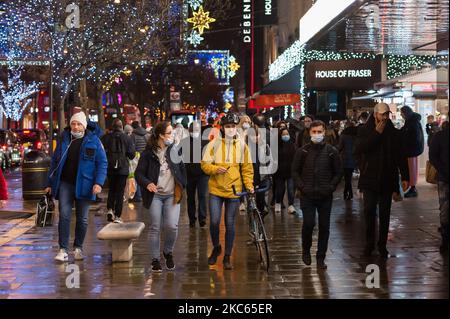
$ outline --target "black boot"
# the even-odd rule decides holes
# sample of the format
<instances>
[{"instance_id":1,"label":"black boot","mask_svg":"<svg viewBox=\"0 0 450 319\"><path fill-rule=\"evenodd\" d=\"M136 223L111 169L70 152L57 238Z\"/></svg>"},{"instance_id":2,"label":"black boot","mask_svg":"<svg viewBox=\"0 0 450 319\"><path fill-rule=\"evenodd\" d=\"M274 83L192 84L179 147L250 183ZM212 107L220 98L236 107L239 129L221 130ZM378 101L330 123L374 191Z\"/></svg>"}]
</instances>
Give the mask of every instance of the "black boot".
<instances>
[{"instance_id":1,"label":"black boot","mask_svg":"<svg viewBox=\"0 0 450 319\"><path fill-rule=\"evenodd\" d=\"M230 257L229 255L225 255L223 261L223 266L225 270L231 270L233 269L230 261Z\"/></svg>"},{"instance_id":2,"label":"black boot","mask_svg":"<svg viewBox=\"0 0 450 319\"><path fill-rule=\"evenodd\" d=\"M317 268L319 269L326 270L327 268L327 266L324 261L326 259L323 257L317 257L316 261L317 263Z\"/></svg>"},{"instance_id":3,"label":"black boot","mask_svg":"<svg viewBox=\"0 0 450 319\"><path fill-rule=\"evenodd\" d=\"M307 264L307 266L311 265L311 255L309 251L304 251L302 254L302 259L306 266Z\"/></svg>"},{"instance_id":4,"label":"black boot","mask_svg":"<svg viewBox=\"0 0 450 319\"><path fill-rule=\"evenodd\" d=\"M221 253L222 252L221 245L220 245L216 247L215 246L208 260L208 264L210 265L214 265L216 263L217 259L217 258Z\"/></svg>"}]
</instances>

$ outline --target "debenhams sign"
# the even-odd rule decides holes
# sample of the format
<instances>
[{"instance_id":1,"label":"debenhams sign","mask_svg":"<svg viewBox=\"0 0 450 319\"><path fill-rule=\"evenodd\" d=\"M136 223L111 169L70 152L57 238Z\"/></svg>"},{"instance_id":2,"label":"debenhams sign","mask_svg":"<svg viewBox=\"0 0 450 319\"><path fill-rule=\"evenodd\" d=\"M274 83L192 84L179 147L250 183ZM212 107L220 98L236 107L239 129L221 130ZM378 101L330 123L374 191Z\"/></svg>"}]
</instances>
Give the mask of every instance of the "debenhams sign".
<instances>
[{"instance_id":1,"label":"debenhams sign","mask_svg":"<svg viewBox=\"0 0 450 319\"><path fill-rule=\"evenodd\" d=\"M380 60L355 59L353 60L331 61L323 61L311 62L306 65L306 82L308 88L325 89L368 89L373 87L373 84L381 80L381 65Z\"/></svg>"}]
</instances>

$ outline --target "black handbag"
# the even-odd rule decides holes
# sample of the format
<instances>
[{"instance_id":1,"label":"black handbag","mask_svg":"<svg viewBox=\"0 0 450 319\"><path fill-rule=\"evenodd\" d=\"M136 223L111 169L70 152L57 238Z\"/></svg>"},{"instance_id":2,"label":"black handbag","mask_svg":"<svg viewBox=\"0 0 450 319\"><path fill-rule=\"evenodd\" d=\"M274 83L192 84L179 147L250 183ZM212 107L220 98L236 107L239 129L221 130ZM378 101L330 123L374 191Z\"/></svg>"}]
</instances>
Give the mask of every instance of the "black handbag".
<instances>
[{"instance_id":1,"label":"black handbag","mask_svg":"<svg viewBox=\"0 0 450 319\"><path fill-rule=\"evenodd\" d=\"M48 193L41 198L37 205L36 222L36 226L39 227L52 226L53 224L53 218L55 207L55 205L52 196Z\"/></svg>"}]
</instances>

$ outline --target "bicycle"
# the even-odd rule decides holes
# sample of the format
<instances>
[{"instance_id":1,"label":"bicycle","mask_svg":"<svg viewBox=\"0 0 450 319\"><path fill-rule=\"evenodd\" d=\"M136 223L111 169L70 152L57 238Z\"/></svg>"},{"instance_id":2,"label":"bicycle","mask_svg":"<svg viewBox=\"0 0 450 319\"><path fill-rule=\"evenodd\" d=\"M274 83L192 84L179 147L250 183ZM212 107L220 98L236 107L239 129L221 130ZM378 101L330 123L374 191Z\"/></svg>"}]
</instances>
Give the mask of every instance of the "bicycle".
<instances>
[{"instance_id":1,"label":"bicycle","mask_svg":"<svg viewBox=\"0 0 450 319\"><path fill-rule=\"evenodd\" d=\"M258 209L256 204L255 195L257 193L264 193L270 189L271 185L272 184L268 183L264 188L260 188L256 187L254 193L249 193L246 191L240 193L236 193L235 185L232 186L233 192L235 196L241 197L245 196L247 199L248 207L247 211L249 220L249 234L252 242L256 247L259 254L260 260L261 265L265 268L268 273L270 265L270 259L268 243L267 237L262 214Z\"/></svg>"}]
</instances>

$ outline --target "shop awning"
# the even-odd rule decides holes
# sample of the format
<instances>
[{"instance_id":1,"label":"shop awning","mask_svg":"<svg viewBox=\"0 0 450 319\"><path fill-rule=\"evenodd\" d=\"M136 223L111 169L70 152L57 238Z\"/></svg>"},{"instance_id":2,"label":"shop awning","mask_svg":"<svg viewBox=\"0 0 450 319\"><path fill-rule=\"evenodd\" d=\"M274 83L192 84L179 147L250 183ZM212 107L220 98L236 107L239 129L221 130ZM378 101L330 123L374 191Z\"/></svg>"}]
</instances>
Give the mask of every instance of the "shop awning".
<instances>
[{"instance_id":1,"label":"shop awning","mask_svg":"<svg viewBox=\"0 0 450 319\"><path fill-rule=\"evenodd\" d=\"M382 93L376 93L362 96L354 97L350 100L366 100L378 98L385 98L394 97L394 92L386 92Z\"/></svg>"},{"instance_id":2,"label":"shop awning","mask_svg":"<svg viewBox=\"0 0 450 319\"><path fill-rule=\"evenodd\" d=\"M318 0L302 19L304 24L300 29L300 38L309 50L361 52L380 54L397 54L401 55L414 54L436 54L436 52L448 53L449 0L425 0L421 1L401 0L368 0L358 1L340 0L334 1ZM334 6L339 9L334 15L329 16L321 11L321 6L326 8L327 2L330 9Z\"/></svg>"},{"instance_id":3,"label":"shop awning","mask_svg":"<svg viewBox=\"0 0 450 319\"><path fill-rule=\"evenodd\" d=\"M296 66L290 71L279 79L272 81L265 86L263 88L259 93L260 95L273 94L299 94L300 90L300 66Z\"/></svg>"}]
</instances>

